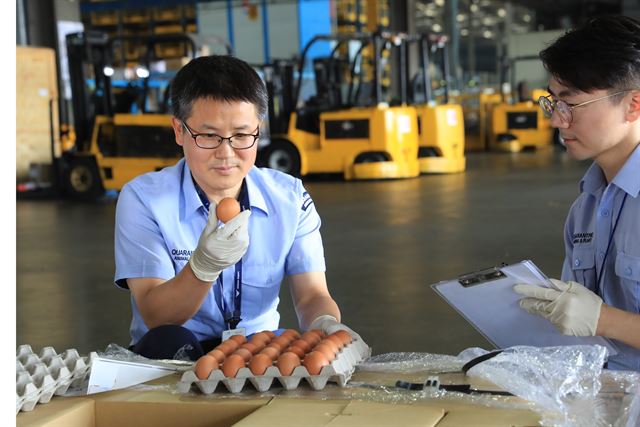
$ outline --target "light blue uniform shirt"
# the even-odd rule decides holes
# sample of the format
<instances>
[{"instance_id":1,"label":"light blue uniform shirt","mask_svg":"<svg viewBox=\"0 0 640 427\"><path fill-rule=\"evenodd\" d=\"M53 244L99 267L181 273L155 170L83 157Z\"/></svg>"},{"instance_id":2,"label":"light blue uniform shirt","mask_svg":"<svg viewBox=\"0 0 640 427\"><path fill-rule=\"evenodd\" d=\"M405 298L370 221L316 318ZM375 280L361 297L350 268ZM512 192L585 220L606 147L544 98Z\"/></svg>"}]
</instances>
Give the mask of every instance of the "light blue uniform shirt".
<instances>
[{"instance_id":1,"label":"light blue uniform shirt","mask_svg":"<svg viewBox=\"0 0 640 427\"><path fill-rule=\"evenodd\" d=\"M320 229L321 222L312 200L300 180L274 170L253 167L245 178L252 213L249 220L250 245L242 260L242 282L241 321L238 327L245 327L248 334L263 330L274 330L278 328L280 315L277 310L280 285L285 275L325 271L325 261ZM116 212L115 239L116 285L125 288L127 278L159 278L165 280L173 278L187 263L207 222L207 211L198 195L186 161L182 159L175 165L156 172L141 175L125 185L119 195ZM194 333L200 341L221 336L226 327L221 309L220 286L215 282L197 313L183 325ZM130 330L133 344L137 343L148 330L142 319L134 300L131 295L133 317ZM224 296L227 306L233 304L232 293L235 265L223 270Z\"/></svg>"},{"instance_id":2,"label":"light blue uniform shirt","mask_svg":"<svg viewBox=\"0 0 640 427\"><path fill-rule=\"evenodd\" d=\"M577 281L600 296L606 304L633 313L640 313L640 196L640 146L635 149L622 168L608 185L600 167L594 163L587 171L580 183L581 194L572 206L566 222L564 235L566 252L561 279ZM613 369L624 369L640 371L640 349L633 348L618 341L613 341L620 354L610 358L608 368ZM605 261L605 254L610 238L611 242ZM602 275L599 289L597 278ZM620 211L625 196L624 206Z\"/></svg>"}]
</instances>

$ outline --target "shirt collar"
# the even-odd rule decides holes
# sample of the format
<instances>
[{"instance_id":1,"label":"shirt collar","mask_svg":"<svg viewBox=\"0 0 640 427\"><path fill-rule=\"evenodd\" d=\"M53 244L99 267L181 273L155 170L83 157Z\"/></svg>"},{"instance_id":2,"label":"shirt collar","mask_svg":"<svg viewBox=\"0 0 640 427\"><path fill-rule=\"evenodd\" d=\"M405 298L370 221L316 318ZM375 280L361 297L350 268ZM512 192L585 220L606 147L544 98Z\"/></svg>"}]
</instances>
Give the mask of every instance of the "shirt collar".
<instances>
[{"instance_id":1,"label":"shirt collar","mask_svg":"<svg viewBox=\"0 0 640 427\"><path fill-rule=\"evenodd\" d=\"M637 197L640 191L640 181L637 170L640 170L640 145L636 147L612 181L612 183L633 197ZM589 168L583 177L580 183L580 188L581 192L586 192L595 195L599 188L607 186L605 175L600 167L594 162Z\"/></svg>"},{"instance_id":2,"label":"shirt collar","mask_svg":"<svg viewBox=\"0 0 640 427\"><path fill-rule=\"evenodd\" d=\"M196 212L201 208L205 208L199 196L189 168L185 159L182 159L183 164L182 173L182 196L184 199L184 204L185 208L184 213L184 218Z\"/></svg>"},{"instance_id":3,"label":"shirt collar","mask_svg":"<svg viewBox=\"0 0 640 427\"><path fill-rule=\"evenodd\" d=\"M269 211L267 207L267 204L262 191L256 182L255 175L260 172L257 167L253 166L247 175L245 179L251 207L260 209L268 215L269 215Z\"/></svg>"},{"instance_id":4,"label":"shirt collar","mask_svg":"<svg viewBox=\"0 0 640 427\"><path fill-rule=\"evenodd\" d=\"M637 197L640 191L640 176L638 172L640 169L640 145L638 145L631 154L621 169L613 179L613 183L634 198Z\"/></svg>"},{"instance_id":5,"label":"shirt collar","mask_svg":"<svg viewBox=\"0 0 640 427\"><path fill-rule=\"evenodd\" d=\"M200 197L186 160L182 159L183 164L182 189L183 195L185 202L185 217L199 210L200 208L207 209ZM264 196L253 175L257 173L257 169L254 165L245 178L250 204L252 208L257 208L263 211L268 215L269 213Z\"/></svg>"}]
</instances>

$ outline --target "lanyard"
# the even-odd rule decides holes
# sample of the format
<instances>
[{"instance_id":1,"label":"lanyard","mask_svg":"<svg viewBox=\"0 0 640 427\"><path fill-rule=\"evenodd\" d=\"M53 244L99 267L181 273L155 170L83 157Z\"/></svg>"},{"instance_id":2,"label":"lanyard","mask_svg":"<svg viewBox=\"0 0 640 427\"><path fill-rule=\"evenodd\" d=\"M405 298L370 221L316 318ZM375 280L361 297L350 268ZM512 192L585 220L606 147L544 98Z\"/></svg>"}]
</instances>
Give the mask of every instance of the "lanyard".
<instances>
[{"instance_id":1,"label":"lanyard","mask_svg":"<svg viewBox=\"0 0 640 427\"><path fill-rule=\"evenodd\" d=\"M224 320L228 329L235 329L241 320L242 273L242 258L235 265L234 275L233 279L232 306L228 308L224 294L224 289L223 272L219 274L217 281L220 287L221 305L222 312L224 316ZM243 211L250 208L248 192L246 188L246 182L243 181L240 192L239 199L242 212Z\"/></svg>"},{"instance_id":2,"label":"lanyard","mask_svg":"<svg viewBox=\"0 0 640 427\"><path fill-rule=\"evenodd\" d=\"M594 268L596 276L596 289L600 290L602 298L604 295L604 291L601 287L601 282L604 275L604 271L606 267L606 262L609 251L616 229L617 228L622 211L627 198L628 193L625 193L624 197L619 210L611 232L608 239L607 245L604 256L603 255L602 268L600 274L598 274L597 267L597 262Z\"/></svg>"},{"instance_id":3,"label":"lanyard","mask_svg":"<svg viewBox=\"0 0 640 427\"><path fill-rule=\"evenodd\" d=\"M223 271L218 277L217 282L220 287L220 296L221 302L219 306L223 315L228 329L235 329L241 320L241 306L242 284L242 258L235 265L233 284L233 292L232 296L233 304L230 309L227 305L224 294ZM250 204L248 192L246 185L246 180L243 180L239 196L239 201L242 211L250 208ZM205 208L208 210L210 205L208 198L204 192L195 181L192 177L195 188L198 195Z\"/></svg>"}]
</instances>

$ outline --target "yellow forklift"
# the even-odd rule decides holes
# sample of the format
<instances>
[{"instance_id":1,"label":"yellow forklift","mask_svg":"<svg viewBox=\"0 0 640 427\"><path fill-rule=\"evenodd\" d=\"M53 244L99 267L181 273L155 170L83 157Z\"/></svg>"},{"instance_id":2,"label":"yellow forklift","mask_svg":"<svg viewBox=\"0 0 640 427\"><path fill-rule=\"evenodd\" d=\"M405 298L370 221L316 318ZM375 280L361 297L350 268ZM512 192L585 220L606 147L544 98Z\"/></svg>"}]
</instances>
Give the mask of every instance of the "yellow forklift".
<instances>
[{"instance_id":1,"label":"yellow forklift","mask_svg":"<svg viewBox=\"0 0 640 427\"><path fill-rule=\"evenodd\" d=\"M545 90L537 89L532 91L519 87L517 93L513 95L513 88L518 87L515 83L515 73L514 66L517 61L539 59L534 56L523 56L504 61L501 70L501 77L500 94L480 94L480 106L481 136L486 135L487 146L491 150L510 152L517 152L527 149L538 149L551 146L553 142L554 132L550 125L550 120L544 116L538 105L537 100L539 96L548 95ZM510 87L512 90L506 95L503 88L508 73L511 77Z\"/></svg>"},{"instance_id":2,"label":"yellow forklift","mask_svg":"<svg viewBox=\"0 0 640 427\"><path fill-rule=\"evenodd\" d=\"M62 186L67 194L73 198L89 200L97 198L106 190L119 190L126 182L143 173L159 170L176 162L182 155L181 147L176 144L171 125L171 116L168 111L170 79L184 63L195 56L197 47L196 40L188 34L157 34L146 36L126 36L108 37L105 33L91 32L69 34L66 41L71 85L76 141L72 149L63 152L60 161ZM139 46L138 56L123 57L121 47L133 45ZM182 46L175 58L160 57L159 53L166 52L165 46L171 47ZM222 41L228 54L232 49Z\"/></svg>"},{"instance_id":3,"label":"yellow forklift","mask_svg":"<svg viewBox=\"0 0 640 427\"><path fill-rule=\"evenodd\" d=\"M446 42L446 36L431 34L419 34L403 36L400 53L400 76L405 75L408 69L408 62L410 45L415 42L418 46L419 60L419 71L410 80L410 104L416 108L418 114L419 140L419 148L418 155L421 172L426 174L433 173L454 173L463 172L466 167L466 160L464 154L465 140L464 119L461 105L451 102L447 81L449 76ZM440 63L442 78L445 83L441 86L442 92L439 102L433 97L432 80L428 66L433 62L430 53L435 55L440 53ZM406 90L401 87L401 93ZM405 80L401 78L401 85Z\"/></svg>"},{"instance_id":4,"label":"yellow forklift","mask_svg":"<svg viewBox=\"0 0 640 427\"><path fill-rule=\"evenodd\" d=\"M317 35L306 45L297 64L297 77L290 65L276 64L263 73L270 93L270 137L268 143L259 148L258 164L280 170L296 176L320 173L341 173L345 180L407 178L419 176L417 115L414 108L406 106L391 106L383 100L381 51L384 40L379 34L368 34ZM316 94L300 102L306 72L305 65L309 52L318 42L334 43L329 56L313 58L313 79ZM367 77L362 59L365 48L370 51L372 76Z\"/></svg>"}]
</instances>

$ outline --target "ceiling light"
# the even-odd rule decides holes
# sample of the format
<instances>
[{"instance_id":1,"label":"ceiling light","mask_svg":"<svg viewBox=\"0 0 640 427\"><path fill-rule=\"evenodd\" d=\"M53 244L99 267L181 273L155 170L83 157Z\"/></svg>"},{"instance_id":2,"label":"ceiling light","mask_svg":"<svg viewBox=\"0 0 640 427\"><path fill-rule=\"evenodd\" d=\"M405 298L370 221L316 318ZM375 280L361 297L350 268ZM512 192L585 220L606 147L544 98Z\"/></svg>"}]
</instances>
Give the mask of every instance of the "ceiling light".
<instances>
[{"instance_id":1,"label":"ceiling light","mask_svg":"<svg viewBox=\"0 0 640 427\"><path fill-rule=\"evenodd\" d=\"M503 19L506 15L506 10L503 8L499 8L497 11L497 13L499 17L503 17Z\"/></svg>"},{"instance_id":2,"label":"ceiling light","mask_svg":"<svg viewBox=\"0 0 640 427\"><path fill-rule=\"evenodd\" d=\"M432 26L432 30L435 32L441 32L442 30L442 29L441 25L440 25L436 23Z\"/></svg>"},{"instance_id":3,"label":"ceiling light","mask_svg":"<svg viewBox=\"0 0 640 427\"><path fill-rule=\"evenodd\" d=\"M473 4L470 6L470 10L472 13L476 13L478 10L479 9L477 4Z\"/></svg>"}]
</instances>

